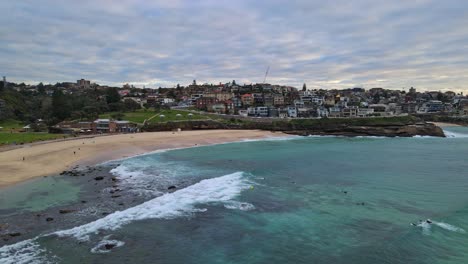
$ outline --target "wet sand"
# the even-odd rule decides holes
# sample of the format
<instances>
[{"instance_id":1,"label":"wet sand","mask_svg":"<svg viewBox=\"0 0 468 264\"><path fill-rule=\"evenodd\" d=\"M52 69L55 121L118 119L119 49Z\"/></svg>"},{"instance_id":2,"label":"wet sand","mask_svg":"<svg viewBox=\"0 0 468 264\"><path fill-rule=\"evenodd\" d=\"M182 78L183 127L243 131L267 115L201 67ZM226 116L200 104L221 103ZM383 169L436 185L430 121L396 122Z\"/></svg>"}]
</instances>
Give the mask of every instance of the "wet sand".
<instances>
[{"instance_id":1,"label":"wet sand","mask_svg":"<svg viewBox=\"0 0 468 264\"><path fill-rule=\"evenodd\" d=\"M91 138L87 138L53 142L42 144L27 144L20 148L0 152L0 187L8 186L36 177L57 174L76 165L93 165L110 160L123 158L157 150L189 147L239 141L245 139L257 139L269 137L285 136L281 133L273 133L268 131L250 130L199 130L197 131L167 132L157 132L130 134L123 134Z\"/></svg>"}]
</instances>

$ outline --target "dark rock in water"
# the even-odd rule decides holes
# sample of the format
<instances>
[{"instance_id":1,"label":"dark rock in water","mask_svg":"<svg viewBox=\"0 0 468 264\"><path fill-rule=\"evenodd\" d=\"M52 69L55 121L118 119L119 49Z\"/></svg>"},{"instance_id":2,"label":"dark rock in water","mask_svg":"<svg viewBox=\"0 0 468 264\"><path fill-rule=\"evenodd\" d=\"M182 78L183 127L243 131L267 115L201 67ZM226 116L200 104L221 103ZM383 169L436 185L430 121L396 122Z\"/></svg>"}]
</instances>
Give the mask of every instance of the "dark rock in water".
<instances>
[{"instance_id":1,"label":"dark rock in water","mask_svg":"<svg viewBox=\"0 0 468 264\"><path fill-rule=\"evenodd\" d=\"M349 193L347 191L343 191L344 195L345 194Z\"/></svg>"},{"instance_id":2,"label":"dark rock in water","mask_svg":"<svg viewBox=\"0 0 468 264\"><path fill-rule=\"evenodd\" d=\"M172 185L168 187L168 190L172 190L176 189L176 186Z\"/></svg>"},{"instance_id":3,"label":"dark rock in water","mask_svg":"<svg viewBox=\"0 0 468 264\"><path fill-rule=\"evenodd\" d=\"M119 180L115 177L112 177L111 180L115 182L116 181L117 181Z\"/></svg>"},{"instance_id":4,"label":"dark rock in water","mask_svg":"<svg viewBox=\"0 0 468 264\"><path fill-rule=\"evenodd\" d=\"M54 220L54 218L50 217L49 217L45 219L47 220L45 221L49 222Z\"/></svg>"},{"instance_id":5,"label":"dark rock in water","mask_svg":"<svg viewBox=\"0 0 468 264\"><path fill-rule=\"evenodd\" d=\"M102 180L105 178L102 176L98 176L94 178L96 181Z\"/></svg>"},{"instance_id":6,"label":"dark rock in water","mask_svg":"<svg viewBox=\"0 0 468 264\"><path fill-rule=\"evenodd\" d=\"M111 198L117 198L121 196L122 195L112 195Z\"/></svg>"},{"instance_id":7,"label":"dark rock in water","mask_svg":"<svg viewBox=\"0 0 468 264\"><path fill-rule=\"evenodd\" d=\"M81 203L87 203L87 201L83 200L82 199Z\"/></svg>"},{"instance_id":8,"label":"dark rock in water","mask_svg":"<svg viewBox=\"0 0 468 264\"><path fill-rule=\"evenodd\" d=\"M117 245L115 244L106 244L104 245L105 249L109 250L115 247Z\"/></svg>"},{"instance_id":9,"label":"dark rock in water","mask_svg":"<svg viewBox=\"0 0 468 264\"><path fill-rule=\"evenodd\" d=\"M108 215L110 213L108 212L102 212L102 215Z\"/></svg>"},{"instance_id":10,"label":"dark rock in water","mask_svg":"<svg viewBox=\"0 0 468 264\"><path fill-rule=\"evenodd\" d=\"M117 205L123 206L124 204L125 203L120 203Z\"/></svg>"},{"instance_id":11,"label":"dark rock in water","mask_svg":"<svg viewBox=\"0 0 468 264\"><path fill-rule=\"evenodd\" d=\"M113 194L115 191L114 190L110 190L109 193Z\"/></svg>"},{"instance_id":12,"label":"dark rock in water","mask_svg":"<svg viewBox=\"0 0 468 264\"><path fill-rule=\"evenodd\" d=\"M22 236L21 235L21 233L19 232L16 232L12 233L7 234L12 237Z\"/></svg>"},{"instance_id":13,"label":"dark rock in water","mask_svg":"<svg viewBox=\"0 0 468 264\"><path fill-rule=\"evenodd\" d=\"M63 210L59 210L60 215L61 214L65 214L74 212L77 210L69 209L61 209Z\"/></svg>"}]
</instances>

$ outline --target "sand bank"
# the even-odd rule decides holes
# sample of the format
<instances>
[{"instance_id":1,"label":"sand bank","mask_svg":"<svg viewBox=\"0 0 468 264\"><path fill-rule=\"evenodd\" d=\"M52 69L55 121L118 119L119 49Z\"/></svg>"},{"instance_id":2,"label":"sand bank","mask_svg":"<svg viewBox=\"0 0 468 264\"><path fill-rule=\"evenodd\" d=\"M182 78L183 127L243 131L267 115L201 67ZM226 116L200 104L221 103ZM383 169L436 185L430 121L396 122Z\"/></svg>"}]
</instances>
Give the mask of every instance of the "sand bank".
<instances>
[{"instance_id":1,"label":"sand bank","mask_svg":"<svg viewBox=\"0 0 468 264\"><path fill-rule=\"evenodd\" d=\"M195 145L205 145L239 141L245 139L255 139L269 137L281 136L285 134L254 130L201 130L197 131L163 132L112 135L92 138L87 138L53 142L42 144L31 144L15 149L0 152L0 188L40 176L57 174L76 165L94 165L108 160L119 159L161 149L191 147Z\"/></svg>"}]
</instances>

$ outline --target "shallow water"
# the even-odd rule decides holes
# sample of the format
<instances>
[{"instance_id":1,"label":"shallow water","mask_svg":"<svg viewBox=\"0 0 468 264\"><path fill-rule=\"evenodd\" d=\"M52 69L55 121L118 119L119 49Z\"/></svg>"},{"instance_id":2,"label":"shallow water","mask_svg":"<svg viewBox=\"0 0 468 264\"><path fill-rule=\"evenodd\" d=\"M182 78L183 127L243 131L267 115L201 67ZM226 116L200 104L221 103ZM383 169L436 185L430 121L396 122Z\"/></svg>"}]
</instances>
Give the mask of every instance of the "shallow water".
<instances>
[{"instance_id":1,"label":"shallow water","mask_svg":"<svg viewBox=\"0 0 468 264\"><path fill-rule=\"evenodd\" d=\"M90 222L44 234L29 241L0 248L0 263L25 263L29 261L69 263L468 263L468 170L468 129L463 127L447 128L450 138L365 138L315 137L245 142L177 150L137 157L118 162L119 166L111 171L120 179L119 186L145 202ZM433 224L409 225L429 218L433 220ZM107 243L116 244L115 248L106 251L102 246ZM60 195L52 193L47 199L63 200ZM167 192L167 186L176 185L176 192ZM26 195L17 201L28 200Z\"/></svg>"}]
</instances>

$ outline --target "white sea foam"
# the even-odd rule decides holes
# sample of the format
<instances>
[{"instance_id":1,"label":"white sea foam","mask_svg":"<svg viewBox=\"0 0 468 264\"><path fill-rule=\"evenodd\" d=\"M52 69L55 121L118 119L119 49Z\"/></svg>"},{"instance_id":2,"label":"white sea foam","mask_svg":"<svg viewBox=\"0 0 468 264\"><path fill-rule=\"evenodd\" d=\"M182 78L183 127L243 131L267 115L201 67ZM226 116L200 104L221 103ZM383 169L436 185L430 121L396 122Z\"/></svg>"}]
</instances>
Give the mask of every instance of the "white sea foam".
<instances>
[{"instance_id":1,"label":"white sea foam","mask_svg":"<svg viewBox=\"0 0 468 264\"><path fill-rule=\"evenodd\" d=\"M434 224L446 230L447 230L460 233L465 233L467 232L463 229L446 223L442 222L435 222L434 220L433 224Z\"/></svg>"},{"instance_id":2,"label":"white sea foam","mask_svg":"<svg viewBox=\"0 0 468 264\"><path fill-rule=\"evenodd\" d=\"M224 207L228 209L232 209L246 211L250 211L255 209L255 206L249 203L244 202L232 201L231 201L224 204Z\"/></svg>"},{"instance_id":3,"label":"white sea foam","mask_svg":"<svg viewBox=\"0 0 468 264\"><path fill-rule=\"evenodd\" d=\"M422 222L417 225L417 226L422 228L422 230L423 234L428 235L430 234L431 225L425 221Z\"/></svg>"},{"instance_id":4,"label":"white sea foam","mask_svg":"<svg viewBox=\"0 0 468 264\"><path fill-rule=\"evenodd\" d=\"M44 249L40 248L39 244L35 241L37 238L25 240L11 245L4 246L0 248L0 263L5 264L26 264L53 263L46 258L46 256L42 255L45 251Z\"/></svg>"},{"instance_id":5,"label":"white sea foam","mask_svg":"<svg viewBox=\"0 0 468 264\"><path fill-rule=\"evenodd\" d=\"M112 249L113 248L117 248L122 246L126 243L125 242L117 240L110 240L110 235L105 237L104 238L104 239L100 241L97 245L90 250L92 254L93 253L107 253L111 251L111 250L106 248L106 245L113 245Z\"/></svg>"},{"instance_id":6,"label":"white sea foam","mask_svg":"<svg viewBox=\"0 0 468 264\"><path fill-rule=\"evenodd\" d=\"M447 223L430 220L431 222L432 223L428 223L427 221L420 222L417 226L422 228L423 232L423 234L427 234L426 235L430 234L431 228L434 225L449 231L461 233L466 233L466 231L464 229L451 225Z\"/></svg>"},{"instance_id":7,"label":"white sea foam","mask_svg":"<svg viewBox=\"0 0 468 264\"><path fill-rule=\"evenodd\" d=\"M90 234L94 234L101 230L115 230L126 224L139 220L147 219L160 218L169 219L184 216L188 216L200 210L194 207L197 205L211 203L224 203L229 201L241 193L241 191L249 187L249 185L242 172L238 172L215 178L203 180L198 183L172 193L167 193L137 206L121 211L117 211L93 222L67 230L60 231L53 233L59 236L72 236L80 240L84 240L88 239Z\"/></svg>"},{"instance_id":8,"label":"white sea foam","mask_svg":"<svg viewBox=\"0 0 468 264\"><path fill-rule=\"evenodd\" d=\"M443 131L446 137L449 138L468 138L468 134L466 134L445 130Z\"/></svg>"}]
</instances>

